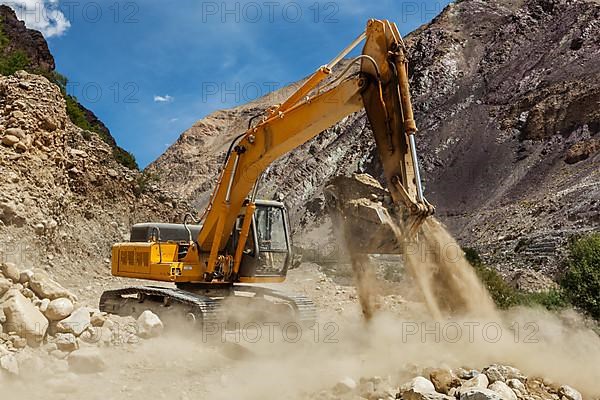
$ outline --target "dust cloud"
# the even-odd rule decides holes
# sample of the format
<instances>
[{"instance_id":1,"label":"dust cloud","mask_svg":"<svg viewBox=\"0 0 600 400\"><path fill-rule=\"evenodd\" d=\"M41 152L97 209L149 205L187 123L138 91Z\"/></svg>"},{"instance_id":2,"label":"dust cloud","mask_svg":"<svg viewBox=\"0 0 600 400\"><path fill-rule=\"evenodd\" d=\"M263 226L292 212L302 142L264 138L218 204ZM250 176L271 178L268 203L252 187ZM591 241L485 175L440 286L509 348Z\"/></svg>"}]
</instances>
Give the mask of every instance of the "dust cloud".
<instances>
[{"instance_id":1,"label":"dust cloud","mask_svg":"<svg viewBox=\"0 0 600 400\"><path fill-rule=\"evenodd\" d=\"M82 397L101 400L112 398L143 399L263 399L267 398L312 399L331 398L331 389L342 379L349 377L358 382L360 378L378 376L397 387L417 375L427 375L427 369L439 367L481 369L491 364L501 364L515 366L525 375L572 386L588 398L600 397L600 382L597 369L600 359L600 337L586 326L586 321L574 312L551 313L544 310L519 308L506 311L495 310L488 295L452 238L438 222L427 222L416 246L406 248L405 262L412 275L409 283L418 286L429 311L425 313L421 302L407 302L402 312L380 308L376 300L379 295L372 274L366 274L367 259L359 259L362 287L357 292L362 295L361 308L368 311L369 323L365 322L358 311L349 315L335 311L335 304L320 308L318 322L313 326L290 330L285 326L252 321L234 331L214 330L197 332L173 329L163 337L120 348L100 349L108 367L104 372L92 375L76 375L67 371L66 361L49 359L25 372L28 384L2 382L2 388L15 400L25 400L40 392L48 399L72 399ZM307 271L299 271L302 281L318 281ZM336 298L333 288L331 293L322 293L329 298Z\"/></svg>"},{"instance_id":2,"label":"dust cloud","mask_svg":"<svg viewBox=\"0 0 600 400\"><path fill-rule=\"evenodd\" d=\"M434 319L441 320L450 316L476 316L488 318L494 318L497 312L493 300L469 263L459 245L441 223L432 217L425 220L417 237L407 241L405 230L390 218L386 221L401 244L404 267L410 272L420 293L421 299L427 306ZM363 314L368 322L379 307L377 303L378 282L374 275L372 266L367 256L350 252L354 277Z\"/></svg>"},{"instance_id":3,"label":"dust cloud","mask_svg":"<svg viewBox=\"0 0 600 400\"><path fill-rule=\"evenodd\" d=\"M466 259L464 254L459 245L441 223L430 216L424 223L416 241L412 242L404 241L403 249L405 264L415 279L430 311L435 319L442 319L448 315L475 316L491 318L495 317L496 311L494 303L486 288L480 281L473 268Z\"/></svg>"},{"instance_id":4,"label":"dust cloud","mask_svg":"<svg viewBox=\"0 0 600 400\"><path fill-rule=\"evenodd\" d=\"M406 371L406 377L422 368L446 366L451 367L483 367L493 363L512 365L522 370L525 375L542 377L547 381L574 386L588 396L600 396L600 382L597 378L597 366L600 362L600 338L597 333L587 327L586 321L572 309L556 315L541 309L516 308L506 311L498 311L486 289L467 260L459 245L441 223L433 218L427 218L416 240L403 242L404 231L390 219L390 225L403 246L404 264L418 290L419 300L427 305L429 316L417 307L402 316L383 312L376 314L378 289L376 280L365 271L370 262L364 257L353 256L353 267L361 307L368 324L356 329L356 337L346 339L349 343L356 339L365 346L361 355L363 373L380 374L384 371ZM359 339L363 334L369 338Z\"/></svg>"}]
</instances>

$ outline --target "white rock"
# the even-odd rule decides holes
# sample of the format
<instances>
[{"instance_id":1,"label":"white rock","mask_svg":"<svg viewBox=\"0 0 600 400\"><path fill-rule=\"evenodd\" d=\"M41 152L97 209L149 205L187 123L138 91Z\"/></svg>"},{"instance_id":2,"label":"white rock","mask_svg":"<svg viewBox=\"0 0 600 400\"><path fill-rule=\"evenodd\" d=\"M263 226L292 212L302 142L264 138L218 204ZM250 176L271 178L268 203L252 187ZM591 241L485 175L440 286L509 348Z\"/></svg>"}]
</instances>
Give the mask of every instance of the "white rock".
<instances>
[{"instance_id":1,"label":"white rock","mask_svg":"<svg viewBox=\"0 0 600 400\"><path fill-rule=\"evenodd\" d=\"M520 380L516 379L510 379L507 381L507 385L515 391L525 395L527 393L525 386Z\"/></svg>"},{"instance_id":2,"label":"white rock","mask_svg":"<svg viewBox=\"0 0 600 400\"><path fill-rule=\"evenodd\" d=\"M564 385L560 387L560 394L565 398L568 400L582 400L582 395L575 389L567 385Z\"/></svg>"},{"instance_id":3,"label":"white rock","mask_svg":"<svg viewBox=\"0 0 600 400\"><path fill-rule=\"evenodd\" d=\"M413 394L417 394L430 393L435 392L435 388L432 382L424 377L420 376L417 376L410 381L404 384L400 388L400 394L404 397L405 394L411 398Z\"/></svg>"},{"instance_id":4,"label":"white rock","mask_svg":"<svg viewBox=\"0 0 600 400\"><path fill-rule=\"evenodd\" d=\"M513 390L505 383L499 380L497 380L488 387L491 390L495 392L500 395L500 397L504 400L517 400L517 396Z\"/></svg>"},{"instance_id":5,"label":"white rock","mask_svg":"<svg viewBox=\"0 0 600 400\"><path fill-rule=\"evenodd\" d=\"M464 391L461 391L460 400L502 400L502 397L492 390L480 388L472 388Z\"/></svg>"},{"instance_id":6,"label":"white rock","mask_svg":"<svg viewBox=\"0 0 600 400\"><path fill-rule=\"evenodd\" d=\"M159 317L150 310L146 310L139 316L137 320L138 332L138 336L145 338L157 337L163 332L164 326L162 322Z\"/></svg>"},{"instance_id":7,"label":"white rock","mask_svg":"<svg viewBox=\"0 0 600 400\"><path fill-rule=\"evenodd\" d=\"M102 343L102 335L103 333L102 329L103 328L90 326L86 331L81 334L80 339L84 342L90 344L96 345L97 344Z\"/></svg>"},{"instance_id":8,"label":"white rock","mask_svg":"<svg viewBox=\"0 0 600 400\"><path fill-rule=\"evenodd\" d=\"M461 386L461 389L466 388L464 389L477 388L485 389L487 388L489 384L489 380L487 376L485 374L481 373L463 383Z\"/></svg>"},{"instance_id":9,"label":"white rock","mask_svg":"<svg viewBox=\"0 0 600 400\"><path fill-rule=\"evenodd\" d=\"M494 365L489 366L482 371L488 377L490 384L498 380L505 382L510 379L520 379L522 380L526 378L518 369L510 366L502 365Z\"/></svg>"},{"instance_id":10,"label":"white rock","mask_svg":"<svg viewBox=\"0 0 600 400\"><path fill-rule=\"evenodd\" d=\"M58 322L57 327L58 332L65 333L72 333L77 336L81 335L87 328L91 326L90 316L88 308L82 307L72 313L69 317Z\"/></svg>"},{"instance_id":11,"label":"white rock","mask_svg":"<svg viewBox=\"0 0 600 400\"><path fill-rule=\"evenodd\" d=\"M11 354L9 354L1 357L0 358L0 368L4 370L13 375L18 375L19 373L19 367L18 362L15 356Z\"/></svg>"},{"instance_id":12,"label":"white rock","mask_svg":"<svg viewBox=\"0 0 600 400\"><path fill-rule=\"evenodd\" d=\"M357 388L357 384L353 379L349 377L345 377L336 384L334 388L334 391L339 394L347 393L353 391Z\"/></svg>"},{"instance_id":13,"label":"white rock","mask_svg":"<svg viewBox=\"0 0 600 400\"><path fill-rule=\"evenodd\" d=\"M63 320L71 315L73 311L74 307L72 301L66 298L61 298L50 301L46 309L45 314L48 319L52 321L59 321Z\"/></svg>"},{"instance_id":14,"label":"white rock","mask_svg":"<svg viewBox=\"0 0 600 400\"><path fill-rule=\"evenodd\" d=\"M4 297L5 301L2 306L7 321L4 325L5 330L16 333L19 336L27 339L27 343L33 347L38 346L42 341L48 328L48 322L44 315L26 298L17 290L11 288Z\"/></svg>"},{"instance_id":15,"label":"white rock","mask_svg":"<svg viewBox=\"0 0 600 400\"><path fill-rule=\"evenodd\" d=\"M49 299L43 299L42 301L41 299L39 306L38 306L41 312L44 313L46 312L51 302ZM47 314L46 317L48 317Z\"/></svg>"},{"instance_id":16,"label":"white rock","mask_svg":"<svg viewBox=\"0 0 600 400\"><path fill-rule=\"evenodd\" d=\"M106 367L106 365L98 349L91 347L86 347L75 351L69 355L67 360L72 371L79 373L94 373L103 371Z\"/></svg>"}]
</instances>

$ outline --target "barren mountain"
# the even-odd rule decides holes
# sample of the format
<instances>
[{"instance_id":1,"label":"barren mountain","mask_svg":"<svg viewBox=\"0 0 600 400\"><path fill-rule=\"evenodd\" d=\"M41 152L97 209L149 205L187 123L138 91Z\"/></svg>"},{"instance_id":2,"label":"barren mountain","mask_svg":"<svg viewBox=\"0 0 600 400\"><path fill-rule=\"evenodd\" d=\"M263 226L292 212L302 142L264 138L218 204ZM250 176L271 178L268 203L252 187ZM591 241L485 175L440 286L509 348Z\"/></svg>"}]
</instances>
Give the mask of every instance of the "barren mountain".
<instances>
[{"instance_id":1,"label":"barren mountain","mask_svg":"<svg viewBox=\"0 0 600 400\"><path fill-rule=\"evenodd\" d=\"M491 1L465 0L449 5L436 19L407 36L413 100L420 130L418 142L427 196L437 207L438 215L465 246L473 246L483 252L486 259L506 273L523 268L531 268L552 274L557 272L560 250L572 233L598 229L600 225L600 155L600 5L597 1L535 0L518 1L498 0ZM366 117L361 111L275 163L264 179L261 192L266 198L281 192L290 211L298 238L322 222L322 187L335 175L367 171L375 176L380 174ZM280 102L284 96L278 92L252 103L212 114L193 125L147 170L158 175L161 187L180 194L199 208L205 203L230 141L246 127L248 119L272 103Z\"/></svg>"}]
</instances>

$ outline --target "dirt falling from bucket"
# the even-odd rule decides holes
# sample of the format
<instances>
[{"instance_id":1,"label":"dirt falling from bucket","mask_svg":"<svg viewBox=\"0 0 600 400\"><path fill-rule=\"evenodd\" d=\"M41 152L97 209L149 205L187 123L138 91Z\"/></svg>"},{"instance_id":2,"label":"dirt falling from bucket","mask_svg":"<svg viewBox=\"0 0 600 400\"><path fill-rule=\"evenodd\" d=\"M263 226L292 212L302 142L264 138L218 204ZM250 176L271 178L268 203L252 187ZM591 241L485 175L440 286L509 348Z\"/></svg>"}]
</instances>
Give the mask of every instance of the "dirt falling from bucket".
<instances>
[{"instance_id":1,"label":"dirt falling from bucket","mask_svg":"<svg viewBox=\"0 0 600 400\"><path fill-rule=\"evenodd\" d=\"M418 237L415 241L403 242L403 250L405 265L412 275L416 282L432 316L436 319L441 319L451 316L472 316L490 318L496 317L496 308L488 292L467 260L460 246L440 222L431 217L424 222ZM393 230L402 242L401 231L396 225Z\"/></svg>"},{"instance_id":2,"label":"dirt falling from bucket","mask_svg":"<svg viewBox=\"0 0 600 400\"><path fill-rule=\"evenodd\" d=\"M460 246L442 224L433 217L429 217L423 224L416 240L407 241L403 230L390 218L388 222L402 246L402 251L405 267L411 274L425 303L434 319L441 320L450 317L461 317L468 316L484 318L494 318L498 315L496 308L488 292L467 260ZM365 255L353 254L351 250L352 265L360 303L365 319L370 320L378 308L376 302L378 290L372 266Z\"/></svg>"},{"instance_id":3,"label":"dirt falling from bucket","mask_svg":"<svg viewBox=\"0 0 600 400\"><path fill-rule=\"evenodd\" d=\"M351 259L353 272L359 301L365 321L370 321L379 306L376 303L377 287L377 283L374 271L366 255L362 254L351 254Z\"/></svg>"}]
</instances>

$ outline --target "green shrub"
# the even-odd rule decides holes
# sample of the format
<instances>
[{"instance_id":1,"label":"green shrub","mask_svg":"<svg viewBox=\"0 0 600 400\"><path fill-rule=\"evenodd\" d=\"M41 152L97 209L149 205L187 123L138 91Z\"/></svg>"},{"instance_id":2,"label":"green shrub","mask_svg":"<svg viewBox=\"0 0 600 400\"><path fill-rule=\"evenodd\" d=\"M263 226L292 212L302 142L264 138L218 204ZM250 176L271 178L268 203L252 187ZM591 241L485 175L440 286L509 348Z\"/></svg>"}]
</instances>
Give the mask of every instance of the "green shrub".
<instances>
[{"instance_id":1,"label":"green shrub","mask_svg":"<svg viewBox=\"0 0 600 400\"><path fill-rule=\"evenodd\" d=\"M9 43L9 39L4 32L2 19L0 17L0 74L6 76L14 74L16 71L25 69L30 65L30 61L26 54L22 50L17 50L9 54L4 54L4 50Z\"/></svg>"},{"instance_id":2,"label":"green shrub","mask_svg":"<svg viewBox=\"0 0 600 400\"><path fill-rule=\"evenodd\" d=\"M504 309L516 306L525 306L530 307L541 306L549 310L557 310L567 307L569 303L565 295L561 290L553 289L545 292L533 293L525 292L517 290L508 284L496 270L485 265L476 250L469 248L463 249L466 258L473 267L479 278L486 287L495 303L499 308Z\"/></svg>"},{"instance_id":3,"label":"green shrub","mask_svg":"<svg viewBox=\"0 0 600 400\"><path fill-rule=\"evenodd\" d=\"M120 147L117 146L113 148L113 155L116 161L122 165L130 169L136 170L140 169L136 161L134 155Z\"/></svg>"},{"instance_id":4,"label":"green shrub","mask_svg":"<svg viewBox=\"0 0 600 400\"><path fill-rule=\"evenodd\" d=\"M89 131L95 133L106 143L113 145L110 140L105 131L98 126L99 125L92 124L88 121L84 112L81 108L76 98L67 94L63 90L67 108L67 113L71 121L85 132L88 132L88 134L84 134L84 139L89 140ZM117 162L126 167L137 170L139 167L133 155L127 151L116 145L113 149L113 156ZM65 80L65 88L66 86L66 78Z\"/></svg>"},{"instance_id":5,"label":"green shrub","mask_svg":"<svg viewBox=\"0 0 600 400\"><path fill-rule=\"evenodd\" d=\"M142 172L136 180L136 185L134 189L134 193L138 196L146 192L150 184L158 181L158 176L152 173L148 172Z\"/></svg>"},{"instance_id":6,"label":"green shrub","mask_svg":"<svg viewBox=\"0 0 600 400\"><path fill-rule=\"evenodd\" d=\"M16 71L23 70L27 69L30 63L29 59L25 53L19 50L17 50L7 56L0 54L0 74L6 76L14 74Z\"/></svg>"},{"instance_id":7,"label":"green shrub","mask_svg":"<svg viewBox=\"0 0 600 400\"><path fill-rule=\"evenodd\" d=\"M569 247L570 254L567 262L568 268L567 272L561 282L561 285L572 303L587 312L595 319L600 319L600 233L594 233L578 239L571 240Z\"/></svg>"}]
</instances>

